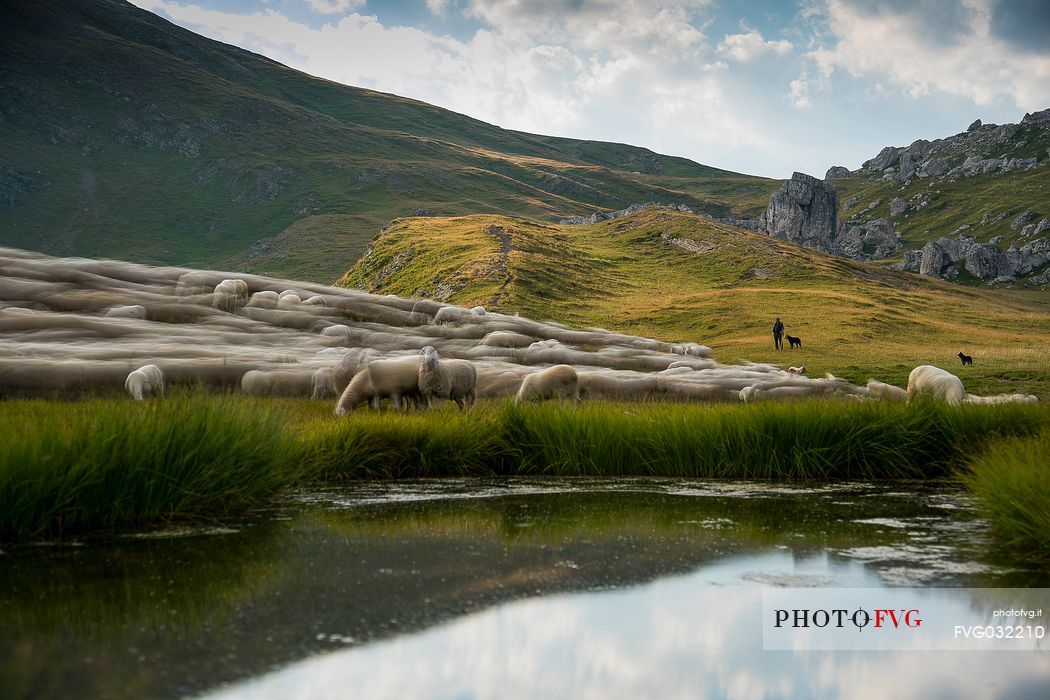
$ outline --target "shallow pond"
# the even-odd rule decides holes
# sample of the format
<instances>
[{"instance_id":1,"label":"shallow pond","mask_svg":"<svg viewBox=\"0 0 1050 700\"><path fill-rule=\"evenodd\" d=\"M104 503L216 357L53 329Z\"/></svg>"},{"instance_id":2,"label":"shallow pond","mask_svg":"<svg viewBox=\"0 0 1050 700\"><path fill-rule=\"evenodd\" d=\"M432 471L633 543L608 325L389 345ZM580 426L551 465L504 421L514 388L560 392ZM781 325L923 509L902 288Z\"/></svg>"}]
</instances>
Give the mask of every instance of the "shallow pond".
<instances>
[{"instance_id":1,"label":"shallow pond","mask_svg":"<svg viewBox=\"0 0 1050 700\"><path fill-rule=\"evenodd\" d=\"M809 486L670 480L590 480L550 479L369 483L299 494L223 528L145 533L62 544L7 547L0 556L0 696L11 698L265 697L269 698L742 697L1050 697L1050 651L763 651L763 594L782 588L1042 588L1050 581L1048 568L996 547L966 494L949 485L843 483ZM973 606L966 592L938 591L941 598L965 611Z\"/></svg>"}]
</instances>

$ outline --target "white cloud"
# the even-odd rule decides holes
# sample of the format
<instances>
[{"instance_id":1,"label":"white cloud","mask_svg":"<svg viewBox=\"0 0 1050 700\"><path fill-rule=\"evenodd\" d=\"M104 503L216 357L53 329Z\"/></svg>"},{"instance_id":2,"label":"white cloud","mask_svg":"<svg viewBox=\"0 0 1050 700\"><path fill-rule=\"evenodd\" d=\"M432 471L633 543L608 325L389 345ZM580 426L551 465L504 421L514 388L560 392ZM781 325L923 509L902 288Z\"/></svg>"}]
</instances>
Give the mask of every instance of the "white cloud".
<instances>
[{"instance_id":1,"label":"white cloud","mask_svg":"<svg viewBox=\"0 0 1050 700\"><path fill-rule=\"evenodd\" d=\"M751 30L740 34L726 35L718 47L718 52L736 61L747 62L768 53L783 55L788 53L793 49L793 44L786 40L771 41L764 39L759 31Z\"/></svg>"},{"instance_id":2,"label":"white cloud","mask_svg":"<svg viewBox=\"0 0 1050 700\"><path fill-rule=\"evenodd\" d=\"M811 15L824 19L831 46L814 49L808 56L825 77L840 69L855 77L889 81L913 99L940 93L967 98L977 105L987 105L1007 99L1022 110L1044 109L1050 90L1050 51L1034 52L993 31L994 0L965 0L961 3L926 3L874 4L860 0L823 0L810 8Z\"/></svg>"},{"instance_id":3,"label":"white cloud","mask_svg":"<svg viewBox=\"0 0 1050 700\"><path fill-rule=\"evenodd\" d=\"M448 7L448 0L426 0L427 7L431 13L440 16L444 16Z\"/></svg>"},{"instance_id":4,"label":"white cloud","mask_svg":"<svg viewBox=\"0 0 1050 700\"><path fill-rule=\"evenodd\" d=\"M613 53L643 53L653 55L677 55L681 58L697 58L706 45L706 38L701 30L706 21L702 13L710 4L710 0L588 0L567 3L563 0L470 0L466 10L468 15L490 26L501 35L561 45L570 45L579 50Z\"/></svg>"},{"instance_id":5,"label":"white cloud","mask_svg":"<svg viewBox=\"0 0 1050 700\"><path fill-rule=\"evenodd\" d=\"M800 77L790 82L789 87L789 92L787 96L792 105L797 108L809 108L812 104L810 93L811 87L807 76L804 72Z\"/></svg>"},{"instance_id":6,"label":"white cloud","mask_svg":"<svg viewBox=\"0 0 1050 700\"><path fill-rule=\"evenodd\" d=\"M316 12L326 14L344 13L350 9L355 9L365 5L365 0L305 0L308 5Z\"/></svg>"}]
</instances>

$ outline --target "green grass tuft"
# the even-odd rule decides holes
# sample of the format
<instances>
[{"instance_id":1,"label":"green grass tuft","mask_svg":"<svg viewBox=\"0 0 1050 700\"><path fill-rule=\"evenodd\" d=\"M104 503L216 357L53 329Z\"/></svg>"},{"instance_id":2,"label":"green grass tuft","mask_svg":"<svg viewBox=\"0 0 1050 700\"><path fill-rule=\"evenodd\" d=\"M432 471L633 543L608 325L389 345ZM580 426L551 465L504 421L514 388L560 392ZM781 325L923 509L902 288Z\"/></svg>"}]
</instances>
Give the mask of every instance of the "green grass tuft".
<instances>
[{"instance_id":1,"label":"green grass tuft","mask_svg":"<svg viewBox=\"0 0 1050 700\"><path fill-rule=\"evenodd\" d=\"M9 438L0 445L0 539L19 539L60 535L91 529L116 529L169 520L228 515L260 502L301 479L301 451L276 412L253 402L195 394L158 401L97 400L79 404L18 401L4 403L2 412Z\"/></svg>"},{"instance_id":2,"label":"green grass tuft","mask_svg":"<svg viewBox=\"0 0 1050 700\"><path fill-rule=\"evenodd\" d=\"M1050 428L1043 428L1038 434L991 443L968 463L961 479L979 499L979 506L992 523L998 535L1009 544L1038 552L1043 556L1050 557Z\"/></svg>"}]
</instances>

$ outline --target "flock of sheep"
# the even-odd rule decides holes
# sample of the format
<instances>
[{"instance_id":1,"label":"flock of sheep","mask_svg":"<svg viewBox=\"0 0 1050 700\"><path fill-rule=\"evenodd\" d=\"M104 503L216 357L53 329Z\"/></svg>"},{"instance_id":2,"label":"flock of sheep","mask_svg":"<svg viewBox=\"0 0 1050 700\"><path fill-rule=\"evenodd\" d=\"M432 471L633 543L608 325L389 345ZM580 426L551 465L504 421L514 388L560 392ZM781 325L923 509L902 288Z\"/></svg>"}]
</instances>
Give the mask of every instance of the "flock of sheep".
<instances>
[{"instance_id":1,"label":"flock of sheep","mask_svg":"<svg viewBox=\"0 0 1050 700\"><path fill-rule=\"evenodd\" d=\"M409 299L266 277L149 266L104 260L62 259L0 247L0 396L49 396L124 388L134 399L163 394L166 384L201 384L256 395L337 398L336 414L388 400L394 405L432 406L434 399L448 399L467 409L478 398L516 396L520 402L553 398L569 401L593 399L697 401L750 401L829 397L857 400L906 400L914 394L928 394L949 403L1035 401L1029 396L974 397L966 394L958 377L930 365L914 369L906 390L873 380L861 387L835 377L811 378L764 363L721 364L710 358L710 349L697 343L675 344L598 329L583 329L420 299Z\"/></svg>"}]
</instances>

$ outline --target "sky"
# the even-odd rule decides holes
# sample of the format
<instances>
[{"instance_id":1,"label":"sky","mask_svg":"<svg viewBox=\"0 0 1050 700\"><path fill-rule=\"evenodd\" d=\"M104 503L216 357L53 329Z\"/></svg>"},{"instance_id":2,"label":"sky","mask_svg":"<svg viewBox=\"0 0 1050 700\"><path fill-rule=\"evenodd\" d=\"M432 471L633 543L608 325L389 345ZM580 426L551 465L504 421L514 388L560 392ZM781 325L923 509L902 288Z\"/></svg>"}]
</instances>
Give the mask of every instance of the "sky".
<instances>
[{"instance_id":1,"label":"sky","mask_svg":"<svg viewBox=\"0 0 1050 700\"><path fill-rule=\"evenodd\" d=\"M832 164L856 168L886 145L906 145L919 138L933 139L959 133L978 117L986 123L1016 123L1025 113L1050 107L1050 0L564 0L131 0L136 4L197 33L256 52L315 76L425 101L502 127L534 133L627 143L738 172L786 179L796 169L821 177Z\"/></svg>"}]
</instances>

